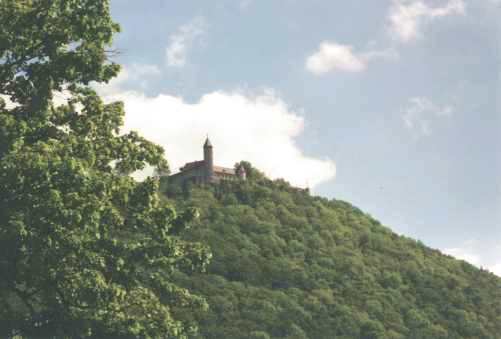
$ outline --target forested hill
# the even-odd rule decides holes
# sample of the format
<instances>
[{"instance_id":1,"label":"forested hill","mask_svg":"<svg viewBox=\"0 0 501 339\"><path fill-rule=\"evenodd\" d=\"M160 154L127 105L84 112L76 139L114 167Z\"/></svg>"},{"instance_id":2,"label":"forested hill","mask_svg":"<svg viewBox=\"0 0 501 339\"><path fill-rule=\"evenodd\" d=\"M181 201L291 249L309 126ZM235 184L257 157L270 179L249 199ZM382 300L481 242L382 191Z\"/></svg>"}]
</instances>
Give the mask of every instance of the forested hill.
<instances>
[{"instance_id":1,"label":"forested hill","mask_svg":"<svg viewBox=\"0 0 501 339\"><path fill-rule=\"evenodd\" d=\"M428 338L501 338L501 280L492 274L427 247L420 242L397 235L374 219L346 202L311 196L307 191L294 188L283 181L270 181L253 169L249 168L251 178L246 182L223 183L214 186L181 188L163 183L163 189L167 197L180 207L197 206L201 212L201 217L184 235L187 239L200 241L211 246L213 258L207 273L192 275L180 273L177 277L182 284L198 294L206 297L210 307L208 313L180 314L187 318L193 317L200 322L200 338L261 338Z\"/></svg>"}]
</instances>

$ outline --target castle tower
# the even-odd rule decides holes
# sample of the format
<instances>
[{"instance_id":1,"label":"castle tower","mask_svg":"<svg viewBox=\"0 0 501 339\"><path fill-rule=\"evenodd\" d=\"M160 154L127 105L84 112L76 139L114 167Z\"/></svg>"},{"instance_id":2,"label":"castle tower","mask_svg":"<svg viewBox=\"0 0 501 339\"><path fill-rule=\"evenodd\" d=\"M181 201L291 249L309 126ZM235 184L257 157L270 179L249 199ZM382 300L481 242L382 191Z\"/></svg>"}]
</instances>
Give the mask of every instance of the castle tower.
<instances>
[{"instance_id":1,"label":"castle tower","mask_svg":"<svg viewBox=\"0 0 501 339\"><path fill-rule=\"evenodd\" d=\"M213 180L214 174L214 168L213 151L213 147L208 137L208 135L203 146L204 154L205 171L206 181L209 182Z\"/></svg>"}]
</instances>

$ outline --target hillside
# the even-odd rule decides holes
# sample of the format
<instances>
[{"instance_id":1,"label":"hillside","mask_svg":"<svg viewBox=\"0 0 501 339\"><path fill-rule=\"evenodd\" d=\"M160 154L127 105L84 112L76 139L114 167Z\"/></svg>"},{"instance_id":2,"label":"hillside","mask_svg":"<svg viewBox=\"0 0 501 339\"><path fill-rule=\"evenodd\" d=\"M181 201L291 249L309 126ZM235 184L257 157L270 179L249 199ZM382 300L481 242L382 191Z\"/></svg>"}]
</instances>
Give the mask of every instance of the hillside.
<instances>
[{"instance_id":1,"label":"hillside","mask_svg":"<svg viewBox=\"0 0 501 339\"><path fill-rule=\"evenodd\" d=\"M194 275L178 274L177 278L182 285L207 298L210 308L207 313L180 315L200 322L200 338L261 338L501 338L501 279L488 272L480 270L465 262L454 259L411 239L397 235L374 219L346 202L311 196L308 191L293 188L283 181L270 181L257 171L249 167L250 180L202 187L176 187L163 182L163 189L167 197L181 209L191 206L200 207L201 217L184 235L186 239L201 241L211 246L213 258L207 273Z\"/></svg>"}]
</instances>

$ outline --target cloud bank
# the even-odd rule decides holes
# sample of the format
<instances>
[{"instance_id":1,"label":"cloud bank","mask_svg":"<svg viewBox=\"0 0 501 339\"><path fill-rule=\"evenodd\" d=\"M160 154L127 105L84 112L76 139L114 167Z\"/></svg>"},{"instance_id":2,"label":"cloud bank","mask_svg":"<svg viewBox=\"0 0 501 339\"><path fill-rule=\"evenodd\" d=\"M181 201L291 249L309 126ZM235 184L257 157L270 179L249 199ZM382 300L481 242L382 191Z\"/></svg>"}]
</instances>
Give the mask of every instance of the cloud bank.
<instances>
[{"instance_id":1,"label":"cloud bank","mask_svg":"<svg viewBox=\"0 0 501 339\"><path fill-rule=\"evenodd\" d=\"M335 42L324 41L319 46L318 50L307 58L305 66L307 70L316 75L321 75L326 73L338 71L349 72L361 72L367 69L369 62L376 59L388 59L397 58L398 54L394 50L390 49L378 51L377 50L360 53L355 53L353 50L353 46L340 44Z\"/></svg>"},{"instance_id":2,"label":"cloud bank","mask_svg":"<svg viewBox=\"0 0 501 339\"><path fill-rule=\"evenodd\" d=\"M435 7L429 6L424 0L393 0L393 4L390 8L388 15L388 28L392 38L401 42L409 42L418 38L422 35L422 26L427 23L442 17L453 15L460 15L465 13L466 6L463 0L449 0L441 7Z\"/></svg>"},{"instance_id":3,"label":"cloud bank","mask_svg":"<svg viewBox=\"0 0 501 339\"><path fill-rule=\"evenodd\" d=\"M256 95L239 91L230 92L216 91L203 95L196 103L188 103L183 98L167 94L161 94L154 97L148 97L139 92L120 90L119 78L111 82L107 91L102 88L98 89L107 101L120 100L124 102L126 111L125 130L135 130L147 138L163 146L173 172L188 161L198 160L203 157L202 146L205 137L208 133L214 146L215 164L232 167L237 161L247 160L272 178L283 178L299 187L314 187L335 177L336 169L335 163L329 159L320 159L304 155L294 140L304 131L304 119L295 112L271 90L266 90Z\"/></svg>"}]
</instances>

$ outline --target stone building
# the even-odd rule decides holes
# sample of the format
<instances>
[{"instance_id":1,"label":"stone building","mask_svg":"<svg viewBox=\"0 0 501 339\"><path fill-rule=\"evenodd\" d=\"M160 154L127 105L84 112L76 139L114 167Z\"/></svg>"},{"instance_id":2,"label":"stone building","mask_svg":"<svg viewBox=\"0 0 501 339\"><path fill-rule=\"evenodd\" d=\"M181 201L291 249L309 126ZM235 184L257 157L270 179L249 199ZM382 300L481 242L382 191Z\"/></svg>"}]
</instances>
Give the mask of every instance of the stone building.
<instances>
[{"instance_id":1,"label":"stone building","mask_svg":"<svg viewBox=\"0 0 501 339\"><path fill-rule=\"evenodd\" d=\"M207 138L203 146L203 160L186 163L183 167L181 167L179 172L169 177L170 181L174 183L181 183L190 182L196 184L202 184L219 182L221 180L246 180L246 173L244 167L241 166L236 169L217 166L214 165L214 158L213 147L208 137Z\"/></svg>"}]
</instances>

